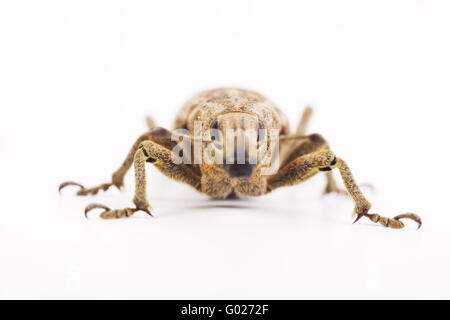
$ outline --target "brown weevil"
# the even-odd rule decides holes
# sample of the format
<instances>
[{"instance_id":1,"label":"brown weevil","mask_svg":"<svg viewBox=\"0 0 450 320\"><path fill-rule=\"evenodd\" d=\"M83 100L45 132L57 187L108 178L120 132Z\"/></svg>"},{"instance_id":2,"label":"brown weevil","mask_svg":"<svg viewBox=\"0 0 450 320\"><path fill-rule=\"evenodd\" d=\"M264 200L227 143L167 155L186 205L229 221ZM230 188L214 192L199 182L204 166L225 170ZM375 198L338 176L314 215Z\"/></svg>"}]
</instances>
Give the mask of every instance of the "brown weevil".
<instances>
[{"instance_id":1,"label":"brown weevil","mask_svg":"<svg viewBox=\"0 0 450 320\"><path fill-rule=\"evenodd\" d=\"M416 221L421 227L421 220L418 215L411 213L400 214L392 218L385 217L369 212L371 205L362 193L345 161L335 155L330 149L326 140L319 134L306 134L307 124L312 112L309 107L305 110L295 133L291 133L286 116L270 101L258 93L241 89L222 88L201 92L188 101L182 108L176 117L172 131L159 127L155 127L151 118L147 119L149 130L137 139L119 169L113 173L111 181L92 188L86 188L80 184L71 181L62 183L58 190L70 185L80 186L79 195L97 194L99 190L107 190L112 186L122 188L125 174L134 162L135 182L134 208L112 209L100 204L91 204L86 207L85 214L95 208L105 209L99 216L106 219L129 217L140 210L150 213L151 208L146 196L146 181L145 164L150 163L168 177L189 184L197 190L215 198L229 198L264 195L275 189L300 183L321 172L325 173L327 181L325 193L337 192L349 194L355 203L356 221L365 216L374 222L390 228L404 228L401 218L408 218ZM332 174L334 168L338 168L347 191L338 188Z\"/></svg>"}]
</instances>

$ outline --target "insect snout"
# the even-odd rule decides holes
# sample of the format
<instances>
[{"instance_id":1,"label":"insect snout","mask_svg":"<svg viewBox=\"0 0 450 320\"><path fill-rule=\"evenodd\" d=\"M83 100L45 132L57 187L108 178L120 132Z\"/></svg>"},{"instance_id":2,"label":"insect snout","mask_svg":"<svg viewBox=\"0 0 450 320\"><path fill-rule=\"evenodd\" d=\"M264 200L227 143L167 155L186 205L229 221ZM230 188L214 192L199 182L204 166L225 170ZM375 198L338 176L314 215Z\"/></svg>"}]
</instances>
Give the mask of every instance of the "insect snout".
<instances>
[{"instance_id":1,"label":"insect snout","mask_svg":"<svg viewBox=\"0 0 450 320\"><path fill-rule=\"evenodd\" d=\"M229 174L230 177L235 178L249 178L253 173L253 171L255 167L255 165L246 163L247 164L226 164L223 166L225 171Z\"/></svg>"},{"instance_id":2,"label":"insect snout","mask_svg":"<svg viewBox=\"0 0 450 320\"><path fill-rule=\"evenodd\" d=\"M262 124L255 115L244 113L236 113L232 112L220 116L212 124L211 129L220 131L220 137L215 139L216 147L222 150L223 158L223 168L231 178L247 178L252 175L256 166L257 160L258 145L260 140L264 137L263 128Z\"/></svg>"}]
</instances>

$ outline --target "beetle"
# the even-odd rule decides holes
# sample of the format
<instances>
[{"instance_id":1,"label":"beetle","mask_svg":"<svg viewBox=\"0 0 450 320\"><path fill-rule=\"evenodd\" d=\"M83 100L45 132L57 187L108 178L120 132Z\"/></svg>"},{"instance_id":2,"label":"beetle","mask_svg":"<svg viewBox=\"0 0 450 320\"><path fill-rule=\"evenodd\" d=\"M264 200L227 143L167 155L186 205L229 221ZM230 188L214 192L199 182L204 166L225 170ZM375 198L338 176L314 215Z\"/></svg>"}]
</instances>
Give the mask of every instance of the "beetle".
<instances>
[{"instance_id":1,"label":"beetle","mask_svg":"<svg viewBox=\"0 0 450 320\"><path fill-rule=\"evenodd\" d=\"M101 190L105 191L114 186L120 189L124 183L124 176L134 162L135 173L135 192L133 202L135 206L122 209L113 209L97 203L88 205L85 210L85 216L93 209L98 208L105 210L99 216L106 219L130 217L137 211L143 211L151 215L151 206L147 200L145 164L150 163L168 177L187 184L199 191L212 197L225 199L265 195L281 187L298 184L322 172L326 175L327 183L324 193L347 193L353 200L355 205L354 214L357 222L363 216L386 227L399 229L405 227L401 219L406 218L417 222L419 229L422 223L421 218L415 213L406 213L390 218L369 212L371 205L359 188L346 162L332 152L326 140L319 134L306 134L307 125L312 113L312 108L306 108L295 132L291 134L288 119L276 105L259 93L247 90L234 88L220 88L201 92L190 99L181 109L175 119L172 131L155 126L151 118L146 119L149 129L136 140L123 163L112 175L111 181L92 188L86 188L77 182L69 181L62 183L59 187L59 191L68 186L73 185L80 187L76 195L95 195ZM338 169L347 191L338 188L332 174L332 169ZM197 156L196 161L185 161L192 152ZM203 131L195 132L199 128L207 128ZM269 169L276 162L275 170ZM245 134L248 132L258 132L255 134ZM184 148L180 141L185 141ZM193 145L185 143L194 141Z\"/></svg>"}]
</instances>

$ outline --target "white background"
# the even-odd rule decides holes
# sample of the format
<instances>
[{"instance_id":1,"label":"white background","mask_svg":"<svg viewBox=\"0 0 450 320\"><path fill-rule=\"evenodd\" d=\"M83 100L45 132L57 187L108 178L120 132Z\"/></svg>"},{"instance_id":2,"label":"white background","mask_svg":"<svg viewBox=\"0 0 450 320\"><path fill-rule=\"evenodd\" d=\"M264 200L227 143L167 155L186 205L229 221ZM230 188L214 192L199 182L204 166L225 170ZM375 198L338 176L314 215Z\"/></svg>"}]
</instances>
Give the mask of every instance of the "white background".
<instances>
[{"instance_id":1,"label":"white background","mask_svg":"<svg viewBox=\"0 0 450 320\"><path fill-rule=\"evenodd\" d=\"M449 160L450 7L446 1L132 1L0 1L0 298L349 298L450 298L449 208L448 203ZM262 92L282 108L295 126L305 105L316 108L309 131L323 133L336 153L348 162L358 182L374 184L375 191L363 189L373 204L373 211L389 216L412 211L423 216L423 228L418 232L410 221L404 230L385 229L365 219L352 226L352 201L344 196L320 196L326 179L319 176L301 185L278 190L269 196L238 201L214 201L186 186L170 180L148 165L148 195L155 219L140 213L129 219L110 221L83 218L84 206L95 201L116 208L132 205L133 175L127 174L125 191L111 190L96 197L80 198L69 187L60 197L57 184L70 178L90 186L109 180L112 172L119 166L135 139L146 129L144 117L151 114L160 125L170 128L175 114L184 101L197 91L218 86L238 86Z\"/></svg>"}]
</instances>

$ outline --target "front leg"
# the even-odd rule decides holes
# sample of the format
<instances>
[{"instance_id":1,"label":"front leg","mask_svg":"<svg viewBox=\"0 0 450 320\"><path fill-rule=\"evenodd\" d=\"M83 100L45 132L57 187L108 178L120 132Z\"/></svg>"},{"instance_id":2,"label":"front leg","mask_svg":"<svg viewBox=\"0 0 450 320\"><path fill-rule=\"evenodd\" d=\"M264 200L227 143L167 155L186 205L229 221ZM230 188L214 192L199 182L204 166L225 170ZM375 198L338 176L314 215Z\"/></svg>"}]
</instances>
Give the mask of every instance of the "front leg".
<instances>
[{"instance_id":1,"label":"front leg","mask_svg":"<svg viewBox=\"0 0 450 320\"><path fill-rule=\"evenodd\" d=\"M336 165L336 156L329 150L328 146L324 145L321 147L317 148L317 150L297 157L293 159L281 167L277 173L268 179L268 192L280 187L298 184L312 177L321 171L328 171L328 167Z\"/></svg>"},{"instance_id":2,"label":"front leg","mask_svg":"<svg viewBox=\"0 0 450 320\"><path fill-rule=\"evenodd\" d=\"M418 230L422 224L421 218L417 214L411 213L407 213L398 215L393 218L385 217L379 215L375 213L368 213L371 206L370 202L365 198L355 181L351 172L347 164L341 159L337 158L337 167L338 167L344 183L345 187L355 203L355 208L354 213L357 217L354 223L364 216L370 219L372 222L379 223L383 226L398 229L405 227L403 223L400 219L407 218L412 220L418 223Z\"/></svg>"},{"instance_id":3,"label":"front leg","mask_svg":"<svg viewBox=\"0 0 450 320\"><path fill-rule=\"evenodd\" d=\"M150 211L151 207L147 200L146 193L146 175L145 166L146 162L152 163L164 174L176 180L187 183L200 191L200 177L193 172L189 167L183 164L176 165L172 160L172 151L152 141L148 140L141 143L134 157L135 181L135 194L133 200L135 207L131 208L117 209L113 210L101 204L92 204L87 206L85 212L86 216L90 210L97 208L106 210L101 213L100 217L106 219L131 217L136 211L143 211L151 215Z\"/></svg>"},{"instance_id":4,"label":"front leg","mask_svg":"<svg viewBox=\"0 0 450 320\"><path fill-rule=\"evenodd\" d=\"M143 211L147 213L152 216L150 211L151 207L146 198L146 174L145 169L146 157L141 146L136 152L134 156L135 182L135 195L133 201L135 208L114 209L110 209L109 207L99 204L94 203L87 206L85 210L85 216L87 217L88 212L94 209L105 209L99 216L104 219L108 219L123 218L132 216L135 212L139 211Z\"/></svg>"},{"instance_id":5,"label":"front leg","mask_svg":"<svg viewBox=\"0 0 450 320\"><path fill-rule=\"evenodd\" d=\"M317 151L299 157L291 161L279 170L278 173L268 179L268 192L280 187L290 185L297 184L304 181L322 171L328 172L335 168L339 168L340 173L348 193L352 198L355 204L354 214L357 215L355 222L364 216L374 222L390 228L403 228L404 224L399 220L405 218L411 219L418 223L420 229L422 223L419 216L412 213L402 214L392 218L384 217L377 214L368 213L371 206L370 202L365 198L355 181L351 172L348 166L342 159L335 157L336 156L325 146Z\"/></svg>"}]
</instances>

